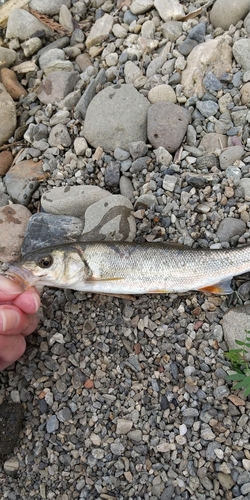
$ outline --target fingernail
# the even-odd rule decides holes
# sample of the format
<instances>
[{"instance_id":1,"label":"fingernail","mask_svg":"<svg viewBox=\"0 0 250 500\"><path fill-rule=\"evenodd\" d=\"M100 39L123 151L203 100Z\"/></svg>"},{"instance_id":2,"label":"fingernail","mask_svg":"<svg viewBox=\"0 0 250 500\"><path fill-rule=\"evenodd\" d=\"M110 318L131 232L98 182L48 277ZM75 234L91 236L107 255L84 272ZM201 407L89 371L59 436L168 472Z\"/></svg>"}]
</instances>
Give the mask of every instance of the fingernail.
<instances>
[{"instance_id":1,"label":"fingernail","mask_svg":"<svg viewBox=\"0 0 250 500\"><path fill-rule=\"evenodd\" d=\"M40 306L40 298L37 293L34 293L33 297L35 304L35 311L37 312Z\"/></svg>"},{"instance_id":2,"label":"fingernail","mask_svg":"<svg viewBox=\"0 0 250 500\"><path fill-rule=\"evenodd\" d=\"M20 316L18 312L14 310L10 309L0 310L0 333L4 333L8 331L16 328L20 323Z\"/></svg>"}]
</instances>

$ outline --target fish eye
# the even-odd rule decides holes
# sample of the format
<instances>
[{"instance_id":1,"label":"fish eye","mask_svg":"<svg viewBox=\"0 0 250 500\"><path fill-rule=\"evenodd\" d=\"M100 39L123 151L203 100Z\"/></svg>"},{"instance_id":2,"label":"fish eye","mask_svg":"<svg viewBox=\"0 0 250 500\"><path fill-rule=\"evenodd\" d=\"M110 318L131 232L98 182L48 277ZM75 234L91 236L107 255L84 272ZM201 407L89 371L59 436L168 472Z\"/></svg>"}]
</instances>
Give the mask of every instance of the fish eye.
<instances>
[{"instance_id":1,"label":"fish eye","mask_svg":"<svg viewBox=\"0 0 250 500\"><path fill-rule=\"evenodd\" d=\"M51 255L47 255L40 258L37 263L38 263L39 267L46 269L50 267L51 267L52 263L53 263L53 259Z\"/></svg>"}]
</instances>

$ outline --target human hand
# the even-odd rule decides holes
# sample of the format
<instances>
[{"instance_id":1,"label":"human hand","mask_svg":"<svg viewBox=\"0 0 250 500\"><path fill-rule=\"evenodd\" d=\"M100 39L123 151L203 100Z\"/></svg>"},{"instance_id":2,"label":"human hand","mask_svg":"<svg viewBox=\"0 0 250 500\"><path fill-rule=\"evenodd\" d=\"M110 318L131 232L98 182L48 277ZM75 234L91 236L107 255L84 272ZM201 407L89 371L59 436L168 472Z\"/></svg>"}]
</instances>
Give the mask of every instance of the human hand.
<instances>
[{"instance_id":1,"label":"human hand","mask_svg":"<svg viewBox=\"0 0 250 500\"><path fill-rule=\"evenodd\" d=\"M23 291L21 286L13 281L1 275L0 276L0 371L3 370L19 358L24 353L26 346L25 337L32 333L37 328L38 320L36 314L40 305L40 298L37 290L33 287Z\"/></svg>"}]
</instances>

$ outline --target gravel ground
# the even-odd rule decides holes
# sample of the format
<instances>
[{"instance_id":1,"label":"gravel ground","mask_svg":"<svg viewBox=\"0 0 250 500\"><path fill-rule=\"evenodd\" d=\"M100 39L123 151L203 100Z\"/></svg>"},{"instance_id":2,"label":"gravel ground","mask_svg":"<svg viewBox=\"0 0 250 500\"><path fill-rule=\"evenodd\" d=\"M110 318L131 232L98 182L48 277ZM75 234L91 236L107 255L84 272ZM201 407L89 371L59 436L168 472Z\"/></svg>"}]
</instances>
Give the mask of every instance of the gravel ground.
<instances>
[{"instance_id":1,"label":"gravel ground","mask_svg":"<svg viewBox=\"0 0 250 500\"><path fill-rule=\"evenodd\" d=\"M45 288L42 300L40 328L29 339L26 353L21 360L1 374L0 401L21 402L25 411L23 428L17 445L11 454L3 457L0 475L1 499L18 500L34 499L181 500L241 500L250 498L249 400L239 393L237 398L226 381L229 365L224 355L227 348L222 329L222 320L229 307L246 306L250 299L250 287L236 280L237 294L227 297L191 293L183 295L150 296L119 298ZM152 89L168 83L174 91L176 103L187 109L191 117L182 146L170 159L164 149L164 161L154 151L158 145L147 144L137 158L133 151L124 160L122 151L105 150L96 160L96 145L88 144L83 153L77 155L75 139L84 139L85 122L80 111L72 111L76 103L62 108L56 103L45 103L37 100L37 91L43 76L41 68L22 76L21 81L30 94L17 102L19 128L26 123L25 136L26 146L19 160L42 159L49 177L36 186L26 205L33 214L39 207L42 194L52 188L87 184L99 186L115 194L122 192L117 171L128 180L136 221L136 241L169 240L190 246L220 248L250 242L249 206L249 100L242 104L242 86L250 81L249 68L243 67L248 57L247 51L239 63L235 59L219 90L215 90L219 80L210 81L200 98L184 94L180 76L186 67L187 56L178 50L192 28L206 24L206 42L224 34L223 29L210 24L206 10L199 17L181 22L181 31L168 48L169 54L159 68L149 65L159 59L160 49L168 43L161 33L163 21L154 9L138 15L130 31L126 1L120 10L111 2L72 2L71 11L76 23L89 18L91 25L105 12L115 17L116 23L126 30L126 34L113 35L104 44L104 55L91 45L93 66L89 73L84 72L77 90L85 90L104 66L107 80L97 88L128 82L136 68L143 68L141 80L134 85L146 99ZM133 36L152 18L157 29L149 40L158 42L157 47L137 48L141 55L127 59L123 52L134 43ZM230 48L240 39L249 40L249 33L243 21L245 15L226 30ZM59 124L66 123L71 142L67 145L54 144L51 129L56 126L60 110ZM223 146L209 150L204 138L222 133L227 142ZM14 35L8 46L18 53L18 62L22 62L22 50ZM12 197L12 192L3 174L0 192ZM205 3L200 1L193 4L182 2L186 14ZM98 137L99 143L111 140L107 125ZM130 100L131 126L137 111ZM235 158L230 146L240 147ZM39 126L35 138L31 124ZM20 145L12 150L14 155L20 151ZM135 66L123 66L129 60Z\"/></svg>"}]
</instances>

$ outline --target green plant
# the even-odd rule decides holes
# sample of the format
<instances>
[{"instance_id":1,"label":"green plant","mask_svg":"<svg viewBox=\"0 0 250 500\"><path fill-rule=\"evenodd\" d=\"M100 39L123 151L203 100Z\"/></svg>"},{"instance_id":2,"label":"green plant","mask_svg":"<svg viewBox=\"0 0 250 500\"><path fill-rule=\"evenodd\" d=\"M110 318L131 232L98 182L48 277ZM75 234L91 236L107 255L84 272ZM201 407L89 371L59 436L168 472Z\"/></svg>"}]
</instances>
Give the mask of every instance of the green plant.
<instances>
[{"instance_id":1,"label":"green plant","mask_svg":"<svg viewBox=\"0 0 250 500\"><path fill-rule=\"evenodd\" d=\"M228 375L226 379L229 381L237 382L233 387L234 390L239 389L244 389L244 394L246 398L250 393L250 367L248 361L246 360L246 356L250 351L250 331L246 331L246 337L245 341L235 340L236 344L240 346L240 348L232 349L225 353L225 355L230 361L232 365L232 368L235 373Z\"/></svg>"}]
</instances>

